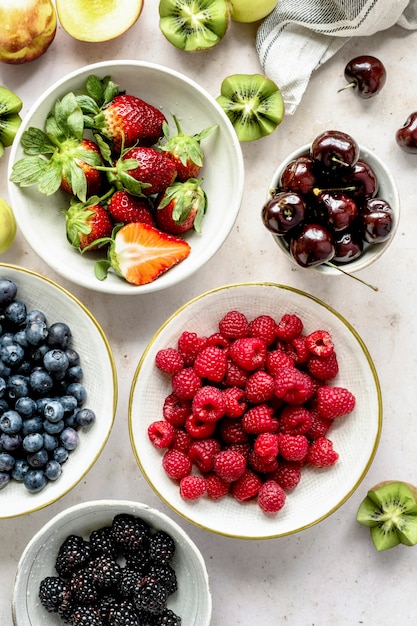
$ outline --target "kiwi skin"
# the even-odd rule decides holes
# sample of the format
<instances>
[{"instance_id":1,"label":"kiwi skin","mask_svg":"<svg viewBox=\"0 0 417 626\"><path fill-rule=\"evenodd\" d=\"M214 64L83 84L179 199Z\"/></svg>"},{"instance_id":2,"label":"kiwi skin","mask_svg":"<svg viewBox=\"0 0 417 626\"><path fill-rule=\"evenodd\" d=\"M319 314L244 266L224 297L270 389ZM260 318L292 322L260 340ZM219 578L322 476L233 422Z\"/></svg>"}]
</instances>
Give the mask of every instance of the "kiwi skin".
<instances>
[{"instance_id":1,"label":"kiwi skin","mask_svg":"<svg viewBox=\"0 0 417 626\"><path fill-rule=\"evenodd\" d=\"M369 527L375 548L379 551L383 551L401 544L408 546L413 546L417 544L417 487L407 482L395 480L379 482L369 491L359 507L356 518L359 524Z\"/></svg>"}]
</instances>

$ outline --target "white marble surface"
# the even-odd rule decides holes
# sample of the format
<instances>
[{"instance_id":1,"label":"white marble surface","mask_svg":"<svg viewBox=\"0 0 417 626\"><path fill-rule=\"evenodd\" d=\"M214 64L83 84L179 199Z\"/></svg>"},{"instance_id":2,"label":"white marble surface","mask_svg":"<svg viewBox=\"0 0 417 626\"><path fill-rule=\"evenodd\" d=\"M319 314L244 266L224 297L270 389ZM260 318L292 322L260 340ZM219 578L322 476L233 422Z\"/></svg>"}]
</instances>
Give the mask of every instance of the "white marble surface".
<instances>
[{"instance_id":1,"label":"white marble surface","mask_svg":"<svg viewBox=\"0 0 417 626\"><path fill-rule=\"evenodd\" d=\"M400 547L382 554L374 550L367 531L355 522L356 510L368 487L381 480L394 478L417 482L416 451L416 322L413 286L417 270L416 233L417 158L403 153L394 142L395 131L415 108L417 35L395 28L370 38L351 41L313 77L300 107L293 117L288 117L271 137L243 146L246 174L243 203L232 234L215 257L186 283L155 295L113 298L66 283L47 268L18 233L14 246L0 260L29 267L57 280L81 299L91 310L105 330L114 353L119 377L119 403L113 431L101 456L84 480L60 501L40 511L21 518L0 521L0 624L11 625L10 609L15 568L26 543L43 524L63 508L87 499L119 497L145 502L170 513L141 476L130 445L127 426L128 395L135 368L148 339L178 306L209 288L236 281L275 281L305 290L330 304L351 322L365 342L375 362L383 392L384 423L381 441L374 461L362 484L346 503L328 519L299 534L263 542L234 540L206 532L171 514L192 536L206 559L213 598L213 626L267 624L295 626L322 626L384 623L388 626L413 623L417 617L416 549ZM397 181L402 202L402 214L397 236L385 256L360 275L380 288L377 293L346 277L325 277L293 266L282 256L260 222L260 211L274 168L286 154L329 127L347 131L386 161ZM46 87L67 72L95 61L127 58L142 59L168 65L199 81L214 97L219 94L221 79L232 73L261 71L255 49L256 25L232 24L225 40L213 51L192 55L175 50L159 32L156 0L148 0L141 18L129 32L111 43L85 44L72 39L60 29L50 50L38 60L24 66L0 66L0 82L21 95L25 112ZM365 52L381 57L387 67L388 81L382 93L372 101L361 101L348 91L336 93L344 83L343 68L351 57ZM7 198L7 155L0 163L0 195Z\"/></svg>"}]
</instances>

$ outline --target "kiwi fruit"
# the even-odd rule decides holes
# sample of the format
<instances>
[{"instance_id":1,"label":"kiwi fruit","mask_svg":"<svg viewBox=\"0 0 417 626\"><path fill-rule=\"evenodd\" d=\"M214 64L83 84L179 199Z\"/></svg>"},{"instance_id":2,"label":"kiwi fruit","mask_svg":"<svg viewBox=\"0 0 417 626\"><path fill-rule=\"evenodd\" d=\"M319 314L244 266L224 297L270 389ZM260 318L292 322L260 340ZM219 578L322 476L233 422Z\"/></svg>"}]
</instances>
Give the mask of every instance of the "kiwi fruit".
<instances>
[{"instance_id":1,"label":"kiwi fruit","mask_svg":"<svg viewBox=\"0 0 417 626\"><path fill-rule=\"evenodd\" d=\"M22 120L19 114L22 107L22 101L15 93L3 86L0 86L0 156L4 155L4 148L11 145L20 126Z\"/></svg>"},{"instance_id":2,"label":"kiwi fruit","mask_svg":"<svg viewBox=\"0 0 417 626\"><path fill-rule=\"evenodd\" d=\"M210 48L218 44L226 33L230 20L230 8L227 0L161 0L159 4L159 28L168 41L180 50L194 52Z\"/></svg>"},{"instance_id":3,"label":"kiwi fruit","mask_svg":"<svg viewBox=\"0 0 417 626\"><path fill-rule=\"evenodd\" d=\"M375 547L379 551L383 551L401 544L408 546L413 546L417 544L417 488L411 484L399 481L386 481L376 485L368 491L367 495L360 505L357 514L357 523L370 528L371 537Z\"/></svg>"},{"instance_id":4,"label":"kiwi fruit","mask_svg":"<svg viewBox=\"0 0 417 626\"><path fill-rule=\"evenodd\" d=\"M283 97L276 83L262 74L234 74L224 79L221 85L221 95L216 99L230 120L240 141L247 142L259 139L272 133L281 122L284 116L285 108Z\"/></svg>"}]
</instances>

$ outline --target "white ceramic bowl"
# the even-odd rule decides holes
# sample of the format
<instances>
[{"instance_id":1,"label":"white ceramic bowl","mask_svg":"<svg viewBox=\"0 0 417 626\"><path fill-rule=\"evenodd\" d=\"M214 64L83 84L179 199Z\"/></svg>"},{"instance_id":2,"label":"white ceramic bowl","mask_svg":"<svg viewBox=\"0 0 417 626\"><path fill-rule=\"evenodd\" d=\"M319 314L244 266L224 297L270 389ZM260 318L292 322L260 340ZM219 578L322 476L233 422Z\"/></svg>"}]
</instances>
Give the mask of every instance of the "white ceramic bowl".
<instances>
[{"instance_id":1,"label":"white ceramic bowl","mask_svg":"<svg viewBox=\"0 0 417 626\"><path fill-rule=\"evenodd\" d=\"M58 626L63 623L56 614L47 612L41 605L38 597L39 585L43 577L56 575L54 565L60 544L71 534L81 535L87 539L92 530L111 524L114 516L120 513L127 513L141 518L156 530L163 530L172 536L176 544L176 549L172 564L177 576L178 590L169 597L168 607L181 616L183 625L199 624L197 626L209 626L212 606L207 570L202 556L199 550L182 528L165 514L144 504L131 501L99 500L79 504L65 510L54 517L30 540L20 559L16 574L13 598L13 626Z\"/></svg>"},{"instance_id":2,"label":"white ceramic bowl","mask_svg":"<svg viewBox=\"0 0 417 626\"><path fill-rule=\"evenodd\" d=\"M103 331L98 322L83 304L66 290L55 282L32 271L12 265L0 263L0 277L12 279L18 287L17 298L25 302L28 309L41 309L46 315L48 323L65 322L71 327L73 338L72 345L79 353L84 375L82 381L87 391L87 399L85 404L96 412L96 422L88 429L80 431L80 442L77 448L71 452L68 459L64 464L61 476L55 481L49 481L43 490L37 493L30 493L19 481L11 480L0 492L0 519L22 515L42 508L56 501L70 491L87 473L97 460L107 441L114 421L117 399L117 382L116 371L111 348Z\"/></svg>"},{"instance_id":3,"label":"white ceramic bowl","mask_svg":"<svg viewBox=\"0 0 417 626\"><path fill-rule=\"evenodd\" d=\"M377 244L365 246L364 250L360 257L348 263L340 264L340 268L345 272L354 273L367 267L381 257L392 242L398 227L400 216L400 204L398 188L392 175L387 166L383 163L379 157L365 147L360 146L360 158L370 165L377 177L379 184L378 197L384 198L392 207L395 217L394 225L389 239L384 242ZM271 196L271 190L277 188L283 171L290 162L299 157L309 154L311 144L307 144L291 152L286 159L280 164L274 173L268 188L267 201ZM283 237L277 236L271 233L278 246L292 262L298 267L300 267L290 254L288 246ZM326 264L321 264L308 269L313 269L327 275L341 275L340 271Z\"/></svg>"},{"instance_id":4,"label":"white ceramic bowl","mask_svg":"<svg viewBox=\"0 0 417 626\"><path fill-rule=\"evenodd\" d=\"M93 267L95 259L82 255L66 241L64 218L60 210L68 206L68 198L59 192L51 197L41 195L35 187L21 188L9 181L9 195L19 228L35 252L56 272L67 279L86 288L106 293L132 295L154 292L174 285L187 278L205 264L223 244L232 229L240 207L243 190L244 170L242 151L235 132L227 116L211 95L190 78L170 68L146 62L125 60L127 61L106 61L83 67L65 76L46 90L34 104L24 119L11 149L9 163L9 178L13 164L23 156L20 140L24 131L31 127L43 128L46 117L56 100L71 91L83 88L87 77L93 74L101 78L110 75L120 88L147 101L160 109L166 116L173 130L172 114L176 114L185 132L192 134L217 123L219 129L201 143L206 155L206 164L202 171L203 185L208 197L209 205L205 216L201 234L191 232L185 235L191 246L191 253L187 258L151 283L134 287L111 272L104 281L96 280Z\"/></svg>"},{"instance_id":5,"label":"white ceramic bowl","mask_svg":"<svg viewBox=\"0 0 417 626\"><path fill-rule=\"evenodd\" d=\"M196 297L174 313L151 339L139 362L133 379L129 409L129 424L131 440L140 469L160 498L186 519L201 527L223 535L245 539L258 539L282 536L302 530L318 522L331 514L347 500L363 479L374 457L380 437L382 414L380 386L372 360L363 342L354 329L339 313L313 296L290 287L268 283L249 283L224 286ZM216 331L218 322L225 313L236 308L251 319L261 314L268 314L279 320L284 313L296 313L303 321L306 334L321 327L329 330L333 337L340 367L340 371L333 384L345 386L353 392L357 400L354 412L333 426L329 435L341 457L337 464L321 472L309 467L304 468L301 482L288 497L284 507L276 516L268 516L262 512L256 502L241 504L229 495L215 502L206 498L187 502L181 498L177 484L167 477L162 467L162 454L148 439L147 428L151 422L162 418L163 401L171 391L170 378L158 371L154 363L155 356L159 349L170 346L175 347L179 336L185 329L206 336Z\"/></svg>"}]
</instances>

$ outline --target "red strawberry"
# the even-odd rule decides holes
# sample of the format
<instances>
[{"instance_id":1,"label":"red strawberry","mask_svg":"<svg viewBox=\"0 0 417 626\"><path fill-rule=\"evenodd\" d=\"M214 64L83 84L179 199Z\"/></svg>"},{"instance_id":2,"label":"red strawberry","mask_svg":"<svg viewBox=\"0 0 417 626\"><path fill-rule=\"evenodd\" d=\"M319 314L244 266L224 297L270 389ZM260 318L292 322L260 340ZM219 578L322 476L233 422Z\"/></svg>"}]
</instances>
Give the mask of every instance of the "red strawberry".
<instances>
[{"instance_id":1,"label":"red strawberry","mask_svg":"<svg viewBox=\"0 0 417 626\"><path fill-rule=\"evenodd\" d=\"M158 201L156 209L156 223L159 228L164 231L173 234L181 234L193 228L198 232L201 232L201 224L207 208L207 198L206 194L200 185L200 181L191 177L187 182L179 182L172 185L161 195Z\"/></svg>"},{"instance_id":2,"label":"red strawberry","mask_svg":"<svg viewBox=\"0 0 417 626\"><path fill-rule=\"evenodd\" d=\"M124 224L132 222L140 222L155 226L155 220L153 214L153 212L148 199L136 197L124 190L118 190L111 197L108 206L108 210L115 223L120 222Z\"/></svg>"},{"instance_id":3,"label":"red strawberry","mask_svg":"<svg viewBox=\"0 0 417 626\"><path fill-rule=\"evenodd\" d=\"M130 177L144 185L141 190L145 196L164 193L167 188L173 183L176 177L177 173L175 165L169 158L159 151L152 147L135 147L124 152L119 163L119 168L123 166L124 161L130 162L133 166L128 168L127 172ZM136 161L136 166L133 162Z\"/></svg>"},{"instance_id":4,"label":"red strawberry","mask_svg":"<svg viewBox=\"0 0 417 626\"><path fill-rule=\"evenodd\" d=\"M71 245L83 251L88 246L90 250L97 249L99 245L93 245L94 241L111 236L114 225L106 209L99 203L101 201L97 197L93 197L89 203L85 203L73 201L68 209L64 211L66 220L66 230L67 238Z\"/></svg>"},{"instance_id":5,"label":"red strawberry","mask_svg":"<svg viewBox=\"0 0 417 626\"><path fill-rule=\"evenodd\" d=\"M190 253L191 249L188 243L182 239L162 232L150 225L137 222L131 222L114 231L112 237L102 240L99 245L110 243L107 260L98 261L95 267L96 275L101 281L105 278L110 267L119 275L126 279L130 284L141 285L152 282L165 272L186 258Z\"/></svg>"},{"instance_id":6,"label":"red strawberry","mask_svg":"<svg viewBox=\"0 0 417 626\"><path fill-rule=\"evenodd\" d=\"M63 160L62 169L61 190L71 195L77 195L75 192L78 183L79 173L75 174L74 167L74 162L81 170L84 175L86 188L85 194L81 193L84 199L94 195L98 195L104 183L104 174L90 163L96 162L96 165L101 165L102 163L100 150L96 143L88 139L84 139L72 150L72 160ZM92 153L92 158L88 157L87 153Z\"/></svg>"},{"instance_id":7,"label":"red strawberry","mask_svg":"<svg viewBox=\"0 0 417 626\"><path fill-rule=\"evenodd\" d=\"M199 133L192 136L185 134L182 130L177 118L173 116L177 131L176 135L169 137L169 130L166 122L163 126L164 135L167 141L161 148L174 162L177 169L179 181L184 182L190 178L197 178L203 166L204 158L204 154L200 144L201 140L205 138L217 128L217 125L205 129Z\"/></svg>"}]
</instances>

